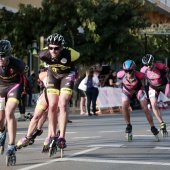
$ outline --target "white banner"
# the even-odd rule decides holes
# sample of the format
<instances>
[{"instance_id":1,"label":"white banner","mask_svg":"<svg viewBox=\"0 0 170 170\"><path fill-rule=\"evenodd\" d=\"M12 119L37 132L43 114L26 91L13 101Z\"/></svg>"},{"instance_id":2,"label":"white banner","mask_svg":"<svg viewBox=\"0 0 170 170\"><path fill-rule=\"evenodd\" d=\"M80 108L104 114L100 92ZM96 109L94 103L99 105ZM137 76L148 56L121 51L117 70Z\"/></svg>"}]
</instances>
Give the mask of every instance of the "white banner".
<instances>
[{"instance_id":1,"label":"white banner","mask_svg":"<svg viewBox=\"0 0 170 170\"><path fill-rule=\"evenodd\" d=\"M100 108L106 108L113 107L122 106L121 96L122 92L122 89L121 88L105 87L101 87L103 88L99 88L99 94L97 100L97 106Z\"/></svg>"}]
</instances>

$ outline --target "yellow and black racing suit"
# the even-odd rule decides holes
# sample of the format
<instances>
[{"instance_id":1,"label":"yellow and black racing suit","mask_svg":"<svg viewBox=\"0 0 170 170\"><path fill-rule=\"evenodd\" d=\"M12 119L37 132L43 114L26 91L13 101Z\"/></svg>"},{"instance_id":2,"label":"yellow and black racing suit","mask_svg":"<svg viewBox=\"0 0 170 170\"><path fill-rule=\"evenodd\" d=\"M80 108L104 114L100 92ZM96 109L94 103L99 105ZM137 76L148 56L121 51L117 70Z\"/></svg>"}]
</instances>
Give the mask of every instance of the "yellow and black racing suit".
<instances>
[{"instance_id":1,"label":"yellow and black racing suit","mask_svg":"<svg viewBox=\"0 0 170 170\"><path fill-rule=\"evenodd\" d=\"M47 80L47 94L60 94L60 91L64 93L72 94L72 90L74 85L75 73L75 72L73 69L73 62L79 58L80 54L80 53L70 48L64 48L58 57L54 59L52 58L48 49L45 49L39 52L39 56L42 61L49 65L47 75L48 79Z\"/></svg>"}]
</instances>

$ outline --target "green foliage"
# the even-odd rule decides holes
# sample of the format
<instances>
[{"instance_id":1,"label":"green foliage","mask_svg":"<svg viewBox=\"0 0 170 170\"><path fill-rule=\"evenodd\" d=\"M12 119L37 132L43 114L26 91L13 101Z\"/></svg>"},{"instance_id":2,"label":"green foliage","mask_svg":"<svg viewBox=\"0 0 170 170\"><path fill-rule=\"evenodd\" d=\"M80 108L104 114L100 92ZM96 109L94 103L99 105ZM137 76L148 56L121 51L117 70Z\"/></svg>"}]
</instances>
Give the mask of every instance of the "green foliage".
<instances>
[{"instance_id":1,"label":"green foliage","mask_svg":"<svg viewBox=\"0 0 170 170\"><path fill-rule=\"evenodd\" d=\"M1 16L0 20L1 24L0 31L0 37L7 35L13 46L13 53L17 56L21 58L28 56L28 54L32 40L37 40L39 43L39 37L43 35L45 37L53 33L57 32L64 35L66 42L66 46L72 47L76 50L80 51L81 57L78 62L82 64L86 63L88 65L98 63L96 62L105 63L122 62L126 59L131 58L140 63L140 58L144 53L144 38L140 34L139 30L150 25L148 18L144 15L151 7L143 5L143 0L119 0L117 4L114 0L42 0L42 8L34 8L33 6L20 4L18 13L12 13L6 10L5 8L1 10ZM148 42L148 49L152 51L155 46L162 49L163 54L165 50L169 54L168 48L163 47L164 38L153 37L152 43ZM84 33L79 33L77 29L80 25L84 29Z\"/></svg>"}]
</instances>

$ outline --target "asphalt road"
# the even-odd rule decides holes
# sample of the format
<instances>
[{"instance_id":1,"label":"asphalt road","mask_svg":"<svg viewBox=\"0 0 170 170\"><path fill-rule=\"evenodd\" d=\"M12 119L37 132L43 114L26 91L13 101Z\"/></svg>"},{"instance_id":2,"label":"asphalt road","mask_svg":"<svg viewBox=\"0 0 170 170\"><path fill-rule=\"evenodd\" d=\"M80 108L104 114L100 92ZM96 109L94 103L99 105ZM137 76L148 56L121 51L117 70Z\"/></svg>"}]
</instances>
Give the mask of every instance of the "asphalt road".
<instances>
[{"instance_id":1,"label":"asphalt road","mask_svg":"<svg viewBox=\"0 0 170 170\"><path fill-rule=\"evenodd\" d=\"M60 151L58 150L57 154L52 157L48 157L48 155L41 152L42 145L44 140L47 135L47 130L48 122L45 122L43 129L44 133L38 137L33 145L21 149L16 152L17 161L15 166L6 167L5 162L5 154L0 156L0 170L10 169L25 170L33 169L38 170L55 170L53 169L62 170L132 170L170 170L170 137L163 138L160 134L160 142L157 142L155 138L150 131L150 127L144 115L141 110L131 112L131 120L133 127L133 140L128 142L125 133L125 123L121 113L107 114L93 117L89 117L77 115L70 115L70 119L74 122L68 124L66 136L67 143L67 147L64 151L64 157L60 159ZM30 121L19 122L17 132L17 141L21 138L25 136L29 122ZM170 116L169 111L163 111L163 117L167 125L168 130L170 130ZM157 128L161 127L154 115L154 121ZM7 147L8 138L7 137L6 146Z\"/></svg>"}]
</instances>

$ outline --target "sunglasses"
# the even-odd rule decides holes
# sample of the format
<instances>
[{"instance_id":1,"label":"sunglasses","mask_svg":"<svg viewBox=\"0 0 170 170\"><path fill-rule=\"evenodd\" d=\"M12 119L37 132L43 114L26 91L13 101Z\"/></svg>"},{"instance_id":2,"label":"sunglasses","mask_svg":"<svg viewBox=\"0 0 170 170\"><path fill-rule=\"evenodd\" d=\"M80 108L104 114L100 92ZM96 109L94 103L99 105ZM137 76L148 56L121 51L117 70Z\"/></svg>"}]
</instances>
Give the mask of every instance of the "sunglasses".
<instances>
[{"instance_id":1,"label":"sunglasses","mask_svg":"<svg viewBox=\"0 0 170 170\"><path fill-rule=\"evenodd\" d=\"M148 63L150 64L145 64L146 67L151 67L152 65L152 63Z\"/></svg>"},{"instance_id":2,"label":"sunglasses","mask_svg":"<svg viewBox=\"0 0 170 170\"><path fill-rule=\"evenodd\" d=\"M7 56L4 54L0 54L0 58L5 58Z\"/></svg>"},{"instance_id":3,"label":"sunglasses","mask_svg":"<svg viewBox=\"0 0 170 170\"><path fill-rule=\"evenodd\" d=\"M124 70L126 74L127 73L131 73L135 70Z\"/></svg>"},{"instance_id":4,"label":"sunglasses","mask_svg":"<svg viewBox=\"0 0 170 170\"><path fill-rule=\"evenodd\" d=\"M53 50L55 51L59 51L60 49L60 47L50 47L49 45L48 49L51 50L55 49Z\"/></svg>"}]
</instances>

